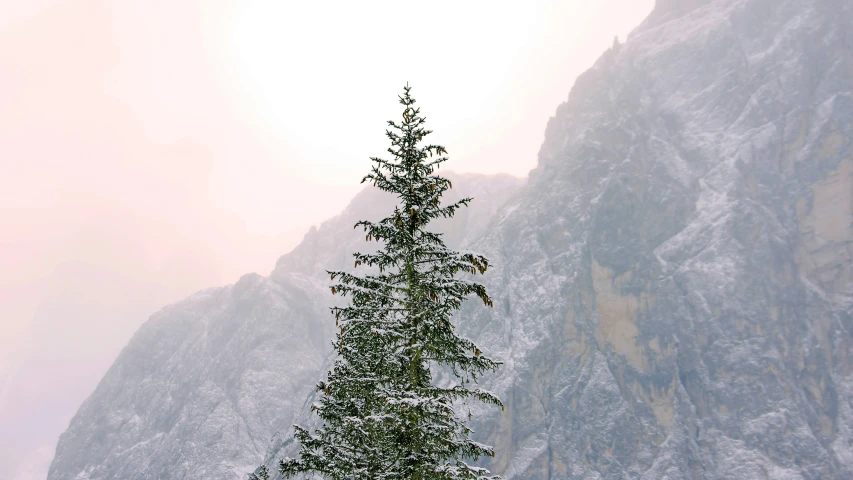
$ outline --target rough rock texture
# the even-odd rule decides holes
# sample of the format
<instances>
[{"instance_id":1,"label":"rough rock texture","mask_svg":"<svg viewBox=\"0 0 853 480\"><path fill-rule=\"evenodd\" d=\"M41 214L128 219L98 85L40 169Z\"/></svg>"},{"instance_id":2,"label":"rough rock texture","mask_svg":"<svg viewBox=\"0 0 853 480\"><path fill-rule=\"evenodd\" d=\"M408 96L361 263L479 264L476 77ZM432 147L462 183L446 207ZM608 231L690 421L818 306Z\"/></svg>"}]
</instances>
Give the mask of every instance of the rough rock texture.
<instances>
[{"instance_id":1,"label":"rough rock texture","mask_svg":"<svg viewBox=\"0 0 853 480\"><path fill-rule=\"evenodd\" d=\"M505 414L482 408L476 438L498 446L491 468L510 479L802 479L853 478L853 44L853 2L836 0L710 0L679 2L662 0L647 21L582 75L549 124L537 167L525 187L498 211L481 236L458 234L495 263L486 279L496 308L467 303L456 321L505 367L485 383L507 401ZM325 226L307 236L311 240L281 260L270 280L252 276L233 287L204 293L160 314L141 331L61 439L50 478L200 478L202 465L219 467L205 478L235 478L240 469L260 460L264 435L273 437L267 460L292 451L290 422L306 412L302 402L324 363L299 315L273 309L294 304L235 295L241 285L259 290L305 292L299 306L329 301L309 293L328 284L313 271L336 266L358 245ZM259 349L247 339L287 344L250 368L234 367ZM203 347L219 337L215 356ZM300 279L297 287L281 287L286 278ZM251 398L252 409L239 407L240 398ZM191 399L211 396L222 402Z\"/></svg>"},{"instance_id":2,"label":"rough rock texture","mask_svg":"<svg viewBox=\"0 0 853 480\"><path fill-rule=\"evenodd\" d=\"M327 309L337 299L329 293L327 270L351 266L348 253L363 245L361 232L351 228L358 219L385 214L393 207L392 197L369 188L358 195L341 215L310 231L295 251L282 257L272 275L247 274L234 285L202 291L153 315L134 336L89 399L83 405L61 437L48 479L192 479L207 480L240 478L254 469L267 452L271 437L280 432L290 433L295 414L303 412L303 401L313 389L331 349L334 322ZM452 194L477 196L470 209L445 229L450 241L457 244L482 234L498 207L524 184L512 176L450 175L456 187Z\"/></svg>"},{"instance_id":3,"label":"rough rock texture","mask_svg":"<svg viewBox=\"0 0 853 480\"><path fill-rule=\"evenodd\" d=\"M818 0L719 0L694 3L687 11L657 11L620 46L606 53L578 82L549 125L538 165L523 193L500 213L501 222L473 247L495 259L498 266L490 284L497 308L492 313L473 308L464 315L472 336L486 342L491 354L508 362L493 386L508 402L507 413L480 424L479 432L500 448L492 467L510 478L785 479L853 478L853 302L853 23L853 2Z\"/></svg>"}]
</instances>

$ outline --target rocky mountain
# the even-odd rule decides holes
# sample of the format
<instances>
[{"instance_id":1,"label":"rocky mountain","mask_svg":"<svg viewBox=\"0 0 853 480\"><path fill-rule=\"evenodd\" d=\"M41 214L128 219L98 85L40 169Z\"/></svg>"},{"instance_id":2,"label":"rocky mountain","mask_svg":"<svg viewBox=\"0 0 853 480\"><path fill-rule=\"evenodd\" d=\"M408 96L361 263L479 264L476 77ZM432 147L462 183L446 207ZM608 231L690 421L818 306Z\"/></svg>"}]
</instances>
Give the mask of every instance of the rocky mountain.
<instances>
[{"instance_id":1,"label":"rocky mountain","mask_svg":"<svg viewBox=\"0 0 853 480\"><path fill-rule=\"evenodd\" d=\"M494 468L510 478L603 478L808 479L853 477L853 372L851 368L853 216L853 2L816 0L660 1L654 13L623 44L606 53L576 84L549 124L537 167L523 193L500 214L503 220L472 248L499 256L500 271L493 276L492 290L505 307L494 312L472 311L472 334L489 340L495 356L509 360L495 385L508 402L508 413L480 427L500 448Z\"/></svg>"},{"instance_id":2,"label":"rocky mountain","mask_svg":"<svg viewBox=\"0 0 853 480\"><path fill-rule=\"evenodd\" d=\"M327 308L337 299L330 294L325 270L350 266L350 254L362 246L363 236L351 226L361 218L380 218L394 207L394 198L371 188L359 194L341 215L308 232L300 246L281 258L271 275L246 274L236 284L202 291L179 303L162 309L139 329L61 437L48 479L236 479L253 470L267 453L270 440L276 433L289 432L295 415L303 410L303 402L320 376L322 364L331 351L333 322ZM482 234L500 205L522 186L523 180L504 175L488 176L447 174L457 184L451 194L477 197L468 209L442 228L450 243L460 245Z\"/></svg>"},{"instance_id":3,"label":"rocky mountain","mask_svg":"<svg viewBox=\"0 0 853 480\"><path fill-rule=\"evenodd\" d=\"M853 2L846 0L659 0L654 12L623 44L617 44L579 79L548 125L538 164L526 184L496 212L487 212L456 237L495 262L485 279L496 304L491 310L471 302L458 315L459 326L505 366L485 383L506 401L506 413L482 409L475 436L498 447L490 468L510 479L802 479L853 478L853 84ZM292 450L290 422L305 413L304 402L323 364L329 334L320 314L331 300L319 294L328 284L321 271L344 261L357 244L325 224L282 260L269 278L249 275L233 286L204 292L155 316L136 336L61 439L49 478L236 478L265 456L270 462Z\"/></svg>"}]
</instances>

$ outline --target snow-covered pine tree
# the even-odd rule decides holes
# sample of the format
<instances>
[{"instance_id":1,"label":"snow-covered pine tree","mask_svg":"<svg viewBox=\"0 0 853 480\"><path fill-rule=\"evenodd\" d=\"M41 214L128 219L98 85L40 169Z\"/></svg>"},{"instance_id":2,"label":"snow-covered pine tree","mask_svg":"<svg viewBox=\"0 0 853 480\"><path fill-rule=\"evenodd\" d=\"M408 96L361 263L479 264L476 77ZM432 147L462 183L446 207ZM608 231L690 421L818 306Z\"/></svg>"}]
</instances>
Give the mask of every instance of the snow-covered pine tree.
<instances>
[{"instance_id":1,"label":"snow-covered pine tree","mask_svg":"<svg viewBox=\"0 0 853 480\"><path fill-rule=\"evenodd\" d=\"M447 249L440 234L427 230L432 219L451 216L471 201L469 197L452 204L441 204L441 197L453 185L434 171L447 159L444 146L420 144L429 133L407 85L399 99L404 108L401 124L388 121L391 161L373 157L372 171L362 180L399 197L392 215L378 222L360 221L354 227L363 227L368 241L379 241L381 248L374 254L355 253L355 266L373 266L375 273L360 276L344 272L330 272L332 293L351 297L350 307L331 309L340 330L333 345L339 355L325 382L319 382L320 401L311 405L324 424L313 433L296 425L295 437L300 443L299 459L283 459L278 466L284 478L309 473L335 480L368 480L497 479L487 471L466 462L495 454L492 448L469 439L468 417L454 410L454 405L472 399L503 407L501 402L493 393L471 387L481 374L497 369L499 363L487 358L473 342L457 335L451 317L471 293L491 307L492 302L483 286L461 275L487 272L489 261L482 256ZM449 372L454 385L439 387L432 376L439 370Z\"/></svg>"}]
</instances>

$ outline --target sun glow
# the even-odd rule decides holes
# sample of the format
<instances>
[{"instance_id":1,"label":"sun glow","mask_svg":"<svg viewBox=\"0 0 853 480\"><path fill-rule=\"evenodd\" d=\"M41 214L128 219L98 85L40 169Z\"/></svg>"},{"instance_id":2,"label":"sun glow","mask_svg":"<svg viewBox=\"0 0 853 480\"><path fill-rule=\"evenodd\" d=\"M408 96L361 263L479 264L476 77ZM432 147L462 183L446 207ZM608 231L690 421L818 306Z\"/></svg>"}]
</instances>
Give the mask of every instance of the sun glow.
<instances>
[{"instance_id":1,"label":"sun glow","mask_svg":"<svg viewBox=\"0 0 853 480\"><path fill-rule=\"evenodd\" d=\"M462 138L489 129L500 96L507 94L520 53L537 22L537 9L514 2L497 9L495 2L432 1L427 9L408 2L284 2L273 0L255 0L243 10L233 32L231 46L244 84L264 120L284 138L300 138L297 155L305 158L309 176L343 175L347 181L365 172L371 155L382 155L387 145L382 133L386 120L400 117L395 96L408 81L436 134L434 141L444 142L453 153L467 155L465 149L453 151L454 146L463 146Z\"/></svg>"},{"instance_id":2,"label":"sun glow","mask_svg":"<svg viewBox=\"0 0 853 480\"><path fill-rule=\"evenodd\" d=\"M535 165L548 120L566 98L577 75L586 69L612 44L614 35L623 38L651 9L655 0L603 0L596 2L573 0L483 1L434 0L428 4L382 0L365 1L295 2L280 0L247 0L228 15L227 63L222 65L242 124L249 126L263 152L231 151L241 161L218 164L211 176L211 191L221 208L233 208L255 228L265 228L276 215L293 222L332 216L362 187L358 182L370 168L369 156L386 156L387 140L383 134L388 119L399 119L402 111L396 98L408 81L434 135L429 140L447 147L450 159L446 168L459 172L508 173L523 177Z\"/></svg>"}]
</instances>

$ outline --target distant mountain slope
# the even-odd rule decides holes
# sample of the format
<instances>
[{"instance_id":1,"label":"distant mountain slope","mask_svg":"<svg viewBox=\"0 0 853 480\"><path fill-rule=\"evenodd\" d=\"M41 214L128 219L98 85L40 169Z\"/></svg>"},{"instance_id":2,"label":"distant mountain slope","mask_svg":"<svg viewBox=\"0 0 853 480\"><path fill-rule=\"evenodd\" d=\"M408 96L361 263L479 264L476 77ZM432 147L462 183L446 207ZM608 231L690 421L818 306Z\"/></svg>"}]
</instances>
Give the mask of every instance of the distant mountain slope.
<instances>
[{"instance_id":1,"label":"distant mountain slope","mask_svg":"<svg viewBox=\"0 0 853 480\"><path fill-rule=\"evenodd\" d=\"M362 234L351 227L359 219L388 213L394 204L388 195L368 188L339 216L310 231L298 248L282 258L272 276L246 275L234 285L206 290L158 312L137 332L60 439L49 479L215 479L238 478L258 465L275 433L289 431L294 416L302 410L303 402L322 373L320 367L330 352L333 323L327 309L336 299L329 293L326 270L350 266L348 252L363 246ZM497 208L524 183L515 177L449 174L455 185L452 196L476 196L470 208L445 229L450 242L458 245L482 234Z\"/></svg>"}]
</instances>

